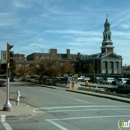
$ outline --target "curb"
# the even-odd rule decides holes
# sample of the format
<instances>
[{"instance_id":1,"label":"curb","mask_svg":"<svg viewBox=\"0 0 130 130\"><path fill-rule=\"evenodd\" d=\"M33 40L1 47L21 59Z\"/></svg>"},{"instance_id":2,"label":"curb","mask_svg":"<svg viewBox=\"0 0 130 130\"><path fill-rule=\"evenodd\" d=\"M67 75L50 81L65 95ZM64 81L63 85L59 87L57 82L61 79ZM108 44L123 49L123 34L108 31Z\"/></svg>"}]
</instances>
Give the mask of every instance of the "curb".
<instances>
[{"instance_id":1,"label":"curb","mask_svg":"<svg viewBox=\"0 0 130 130\"><path fill-rule=\"evenodd\" d=\"M126 97L121 96L117 95L118 96L114 95L111 95L98 92L100 93L97 93L90 90L89 91L83 90L85 91L80 90L76 90L66 89L65 91L73 92L77 93L90 95L100 97L106 98L114 100L123 102L128 103L130 103L130 100L128 96L128 98ZM42 85L42 87L53 88L51 89L56 89L59 87L55 86Z\"/></svg>"},{"instance_id":2,"label":"curb","mask_svg":"<svg viewBox=\"0 0 130 130\"><path fill-rule=\"evenodd\" d=\"M20 120L30 118L34 116L35 116L36 112L32 111L34 112L32 114L28 114L14 115L8 115L10 116L6 115L4 116L6 116L6 120Z\"/></svg>"},{"instance_id":3,"label":"curb","mask_svg":"<svg viewBox=\"0 0 130 130\"><path fill-rule=\"evenodd\" d=\"M77 93L90 95L100 97L106 98L114 100L123 102L130 103L130 99L121 97L114 96L108 95L97 93L91 92L87 92L76 90L71 90L67 89L66 91L73 92Z\"/></svg>"}]
</instances>

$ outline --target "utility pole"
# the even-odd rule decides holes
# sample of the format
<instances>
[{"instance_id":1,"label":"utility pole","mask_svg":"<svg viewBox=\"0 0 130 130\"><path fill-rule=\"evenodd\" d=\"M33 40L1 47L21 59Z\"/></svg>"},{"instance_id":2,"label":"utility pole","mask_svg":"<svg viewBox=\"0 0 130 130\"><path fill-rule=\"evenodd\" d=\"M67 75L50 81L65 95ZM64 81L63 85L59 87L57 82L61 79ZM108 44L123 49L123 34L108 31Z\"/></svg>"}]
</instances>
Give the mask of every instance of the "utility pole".
<instances>
[{"instance_id":1,"label":"utility pole","mask_svg":"<svg viewBox=\"0 0 130 130\"><path fill-rule=\"evenodd\" d=\"M8 42L7 44L7 65L6 63L7 69L6 68L7 72L7 79L6 92L6 102L3 108L3 111L11 111L12 110L12 106L9 100L9 93L10 79L9 81L10 77L10 50L13 46L14 45L10 45Z\"/></svg>"}]
</instances>

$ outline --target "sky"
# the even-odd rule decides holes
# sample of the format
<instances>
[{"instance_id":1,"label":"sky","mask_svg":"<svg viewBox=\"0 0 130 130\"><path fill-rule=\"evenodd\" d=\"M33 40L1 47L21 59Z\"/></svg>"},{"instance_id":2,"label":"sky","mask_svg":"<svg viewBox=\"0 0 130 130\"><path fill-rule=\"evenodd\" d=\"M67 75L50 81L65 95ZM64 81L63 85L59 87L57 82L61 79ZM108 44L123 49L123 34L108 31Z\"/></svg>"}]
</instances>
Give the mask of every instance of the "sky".
<instances>
[{"instance_id":1,"label":"sky","mask_svg":"<svg viewBox=\"0 0 130 130\"><path fill-rule=\"evenodd\" d=\"M0 0L0 46L1 50L6 50L7 42L15 47L11 49L16 55L16 53L28 55L35 52L42 52L43 48L44 53L48 53L50 49L54 48L57 49L58 53L62 53L62 54L66 53L66 49L70 49L70 54L76 54L78 53L91 55L92 54L100 53L101 51L102 42L103 38L104 24L107 17L111 25L112 39L114 47L114 53L122 56L123 60L123 65L130 65L130 4L130 0ZM34 44L37 47L33 47Z\"/></svg>"}]
</instances>

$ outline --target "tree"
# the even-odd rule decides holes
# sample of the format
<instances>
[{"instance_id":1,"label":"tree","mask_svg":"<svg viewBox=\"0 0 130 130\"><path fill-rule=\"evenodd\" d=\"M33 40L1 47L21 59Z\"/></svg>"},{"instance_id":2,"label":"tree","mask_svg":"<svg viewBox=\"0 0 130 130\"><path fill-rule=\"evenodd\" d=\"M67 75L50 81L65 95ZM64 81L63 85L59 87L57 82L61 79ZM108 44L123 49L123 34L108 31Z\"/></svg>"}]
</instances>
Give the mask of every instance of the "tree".
<instances>
[{"instance_id":1,"label":"tree","mask_svg":"<svg viewBox=\"0 0 130 130\"><path fill-rule=\"evenodd\" d=\"M84 68L87 73L89 74L93 74L94 73L94 69L92 64L90 63L88 64L86 64L85 68Z\"/></svg>"},{"instance_id":2,"label":"tree","mask_svg":"<svg viewBox=\"0 0 130 130\"><path fill-rule=\"evenodd\" d=\"M126 70L130 70L130 65L128 65L127 67L126 65Z\"/></svg>"},{"instance_id":3,"label":"tree","mask_svg":"<svg viewBox=\"0 0 130 130\"><path fill-rule=\"evenodd\" d=\"M29 68L28 73L30 74L34 74L32 75L36 74L40 76L41 77L43 77L45 75L49 77L53 77L65 74L65 73L69 73L74 72L74 68L71 64L70 62L65 62L62 64L56 59L46 59L44 60L43 60L40 62L36 64L34 64L34 63L29 66Z\"/></svg>"},{"instance_id":4,"label":"tree","mask_svg":"<svg viewBox=\"0 0 130 130\"><path fill-rule=\"evenodd\" d=\"M40 75L45 75L53 77L54 76L58 76L61 72L61 66L59 61L55 59L50 59L52 60L48 59L44 59L46 60L41 61L39 65L39 69Z\"/></svg>"},{"instance_id":5,"label":"tree","mask_svg":"<svg viewBox=\"0 0 130 130\"><path fill-rule=\"evenodd\" d=\"M66 61L65 63L64 61L62 68L61 66L61 70L62 74L68 74L74 72L76 70L74 68L70 62Z\"/></svg>"},{"instance_id":6,"label":"tree","mask_svg":"<svg viewBox=\"0 0 130 130\"><path fill-rule=\"evenodd\" d=\"M27 74L32 75L36 75L37 73L38 67L37 69L37 64L33 63L31 64L30 64L28 69L26 71ZM23 69L24 69L24 68L23 67Z\"/></svg>"}]
</instances>

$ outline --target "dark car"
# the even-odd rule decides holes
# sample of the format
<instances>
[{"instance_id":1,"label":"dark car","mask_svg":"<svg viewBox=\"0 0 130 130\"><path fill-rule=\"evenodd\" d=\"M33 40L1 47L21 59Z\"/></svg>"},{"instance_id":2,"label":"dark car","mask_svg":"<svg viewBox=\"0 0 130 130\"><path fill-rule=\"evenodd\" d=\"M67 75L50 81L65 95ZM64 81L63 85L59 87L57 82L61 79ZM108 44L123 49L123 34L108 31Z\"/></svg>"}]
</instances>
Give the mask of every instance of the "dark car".
<instances>
[{"instance_id":1,"label":"dark car","mask_svg":"<svg viewBox=\"0 0 130 130\"><path fill-rule=\"evenodd\" d=\"M107 88L106 91L113 92L121 94L130 94L130 85L124 84L118 84L120 85L116 85L110 88Z\"/></svg>"},{"instance_id":2,"label":"dark car","mask_svg":"<svg viewBox=\"0 0 130 130\"><path fill-rule=\"evenodd\" d=\"M0 80L0 87L6 87L6 82L4 80Z\"/></svg>"},{"instance_id":3,"label":"dark car","mask_svg":"<svg viewBox=\"0 0 130 130\"><path fill-rule=\"evenodd\" d=\"M103 79L100 79L98 82L98 83L103 84L107 84L107 80Z\"/></svg>"},{"instance_id":4,"label":"dark car","mask_svg":"<svg viewBox=\"0 0 130 130\"><path fill-rule=\"evenodd\" d=\"M63 78L59 78L54 82L57 83L64 84L68 84L69 82L69 78L67 77L61 77Z\"/></svg>"},{"instance_id":5,"label":"dark car","mask_svg":"<svg viewBox=\"0 0 130 130\"><path fill-rule=\"evenodd\" d=\"M96 79L92 78L91 77L88 81L88 82L95 83L96 81Z\"/></svg>"},{"instance_id":6,"label":"dark car","mask_svg":"<svg viewBox=\"0 0 130 130\"><path fill-rule=\"evenodd\" d=\"M91 78L87 81L89 82L96 83L99 83L102 79L103 81L103 77L96 77L95 78Z\"/></svg>"},{"instance_id":7,"label":"dark car","mask_svg":"<svg viewBox=\"0 0 130 130\"><path fill-rule=\"evenodd\" d=\"M130 85L130 80L127 80L125 84L126 84Z\"/></svg>"},{"instance_id":8,"label":"dark car","mask_svg":"<svg viewBox=\"0 0 130 130\"><path fill-rule=\"evenodd\" d=\"M15 82L15 78L13 77L11 77L10 80L10 82Z\"/></svg>"}]
</instances>

